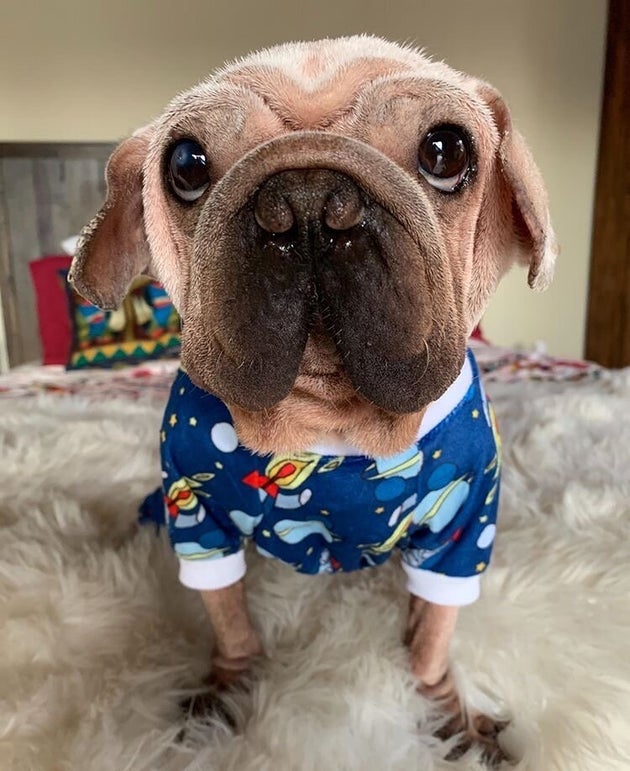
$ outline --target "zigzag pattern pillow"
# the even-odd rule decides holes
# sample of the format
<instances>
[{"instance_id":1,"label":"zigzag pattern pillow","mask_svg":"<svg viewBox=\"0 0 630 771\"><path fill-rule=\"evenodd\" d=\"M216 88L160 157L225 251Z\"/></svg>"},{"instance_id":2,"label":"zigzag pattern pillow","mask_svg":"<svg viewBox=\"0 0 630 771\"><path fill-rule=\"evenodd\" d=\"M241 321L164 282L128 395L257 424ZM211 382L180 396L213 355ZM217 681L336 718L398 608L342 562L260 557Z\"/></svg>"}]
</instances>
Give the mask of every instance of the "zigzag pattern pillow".
<instances>
[{"instance_id":1,"label":"zigzag pattern pillow","mask_svg":"<svg viewBox=\"0 0 630 771\"><path fill-rule=\"evenodd\" d=\"M150 359L179 356L181 345L181 325L180 318L164 289L159 283L147 277L141 277L136 280L120 308L114 311L103 311L82 298L68 285L69 308L73 329L73 340L67 369L80 369L89 367L110 368L127 364L136 364ZM61 271L63 277L67 282L67 271Z\"/></svg>"}]
</instances>

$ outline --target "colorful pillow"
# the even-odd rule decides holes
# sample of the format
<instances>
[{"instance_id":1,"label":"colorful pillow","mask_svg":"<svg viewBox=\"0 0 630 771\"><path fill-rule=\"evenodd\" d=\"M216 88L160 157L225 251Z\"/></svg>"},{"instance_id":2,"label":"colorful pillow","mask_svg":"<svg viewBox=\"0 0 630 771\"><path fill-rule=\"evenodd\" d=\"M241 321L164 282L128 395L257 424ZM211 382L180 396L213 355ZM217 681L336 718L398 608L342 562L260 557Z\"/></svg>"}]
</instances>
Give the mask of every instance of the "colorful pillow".
<instances>
[{"instance_id":1,"label":"colorful pillow","mask_svg":"<svg viewBox=\"0 0 630 771\"><path fill-rule=\"evenodd\" d=\"M35 295L43 364L67 364L72 344L72 325L68 310L68 302L65 275L59 274L69 270L72 259L68 254L42 257L29 263L29 267Z\"/></svg>"},{"instance_id":2,"label":"colorful pillow","mask_svg":"<svg viewBox=\"0 0 630 771\"><path fill-rule=\"evenodd\" d=\"M73 332L72 347L67 365L67 369L80 369L89 367L108 368L164 357L178 356L180 352L180 318L162 286L156 281L147 277L140 277L135 280L130 291L119 309L112 311L103 311L90 303L75 292L67 283L67 271L62 271L67 288Z\"/></svg>"},{"instance_id":3,"label":"colorful pillow","mask_svg":"<svg viewBox=\"0 0 630 771\"><path fill-rule=\"evenodd\" d=\"M470 338L487 344L489 342L485 338L480 324L478 324L471 333Z\"/></svg>"}]
</instances>

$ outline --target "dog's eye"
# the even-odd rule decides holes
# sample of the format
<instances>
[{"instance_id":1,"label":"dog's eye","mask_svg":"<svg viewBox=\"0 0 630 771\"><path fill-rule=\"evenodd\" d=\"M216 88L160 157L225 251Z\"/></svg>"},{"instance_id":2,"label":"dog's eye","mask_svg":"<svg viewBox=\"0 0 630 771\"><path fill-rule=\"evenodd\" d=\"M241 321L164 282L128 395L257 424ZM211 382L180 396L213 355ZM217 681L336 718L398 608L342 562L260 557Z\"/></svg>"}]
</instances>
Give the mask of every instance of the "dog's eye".
<instances>
[{"instance_id":1,"label":"dog's eye","mask_svg":"<svg viewBox=\"0 0 630 771\"><path fill-rule=\"evenodd\" d=\"M429 131L421 143L418 151L419 171L432 186L444 192L455 192L467 176L470 166L470 153L467 139L462 130L455 127L445 126L440 126Z\"/></svg>"},{"instance_id":2,"label":"dog's eye","mask_svg":"<svg viewBox=\"0 0 630 771\"><path fill-rule=\"evenodd\" d=\"M210 184L209 179L207 160L204 149L192 139L182 139L172 147L168 168L168 176L170 185L175 194L184 201L191 202L201 197Z\"/></svg>"}]
</instances>

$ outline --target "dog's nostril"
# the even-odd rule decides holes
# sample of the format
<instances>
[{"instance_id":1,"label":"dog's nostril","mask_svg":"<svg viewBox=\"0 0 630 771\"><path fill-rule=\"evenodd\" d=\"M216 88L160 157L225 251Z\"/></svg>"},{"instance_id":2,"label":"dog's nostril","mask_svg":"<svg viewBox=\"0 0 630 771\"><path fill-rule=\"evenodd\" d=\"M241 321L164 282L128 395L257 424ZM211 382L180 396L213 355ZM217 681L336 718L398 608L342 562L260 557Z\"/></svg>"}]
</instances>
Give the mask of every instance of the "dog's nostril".
<instances>
[{"instance_id":1,"label":"dog's nostril","mask_svg":"<svg viewBox=\"0 0 630 771\"><path fill-rule=\"evenodd\" d=\"M293 226L295 220L293 212L289 204L282 195L271 193L264 189L257 196L254 209L254 214L256 221L261 228L266 231L273 234L288 232Z\"/></svg>"},{"instance_id":2,"label":"dog's nostril","mask_svg":"<svg viewBox=\"0 0 630 771\"><path fill-rule=\"evenodd\" d=\"M329 228L339 231L347 230L359 224L363 218L364 208L358 189L353 185L348 185L333 192L328 198L325 205L324 216L325 223Z\"/></svg>"}]
</instances>

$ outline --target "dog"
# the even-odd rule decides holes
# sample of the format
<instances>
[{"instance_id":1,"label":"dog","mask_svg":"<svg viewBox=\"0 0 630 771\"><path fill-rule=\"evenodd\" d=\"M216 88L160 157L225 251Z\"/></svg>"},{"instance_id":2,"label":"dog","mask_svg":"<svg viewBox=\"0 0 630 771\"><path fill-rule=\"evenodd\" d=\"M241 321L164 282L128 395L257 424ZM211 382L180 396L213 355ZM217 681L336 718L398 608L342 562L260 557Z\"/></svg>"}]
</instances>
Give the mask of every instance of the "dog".
<instances>
[{"instance_id":1,"label":"dog","mask_svg":"<svg viewBox=\"0 0 630 771\"><path fill-rule=\"evenodd\" d=\"M171 102L162 115L121 143L107 162L107 201L82 234L69 278L79 293L105 310L118 307L135 276L147 273L161 280L182 317L182 368L173 387L161 434L166 516L184 584L200 590L214 630L213 681L223 688L239 680L262 650L246 607L243 540L252 539L260 553L281 559L310 574L375 566L400 550L411 593L406 641L420 692L439 701L450 716L447 733L461 732L463 748L478 743L492 764L504 758L497 739L501 724L460 704L447 660L459 607L476 599L494 536L500 461L498 434L466 342L501 277L514 262L528 267L529 286L544 290L551 280L557 249L542 178L499 93L491 85L433 61L417 50L368 35L270 47L227 66Z\"/></svg>"}]
</instances>

